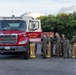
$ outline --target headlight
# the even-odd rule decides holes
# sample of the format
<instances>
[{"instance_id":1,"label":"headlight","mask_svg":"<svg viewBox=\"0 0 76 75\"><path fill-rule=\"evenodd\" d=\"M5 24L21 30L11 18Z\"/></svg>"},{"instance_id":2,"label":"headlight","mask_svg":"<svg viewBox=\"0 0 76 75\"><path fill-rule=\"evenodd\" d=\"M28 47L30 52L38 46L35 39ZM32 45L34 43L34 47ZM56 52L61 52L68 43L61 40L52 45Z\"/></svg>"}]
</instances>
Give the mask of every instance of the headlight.
<instances>
[{"instance_id":1,"label":"headlight","mask_svg":"<svg viewBox=\"0 0 76 75\"><path fill-rule=\"evenodd\" d=\"M27 43L27 40L23 40L19 42L19 44L23 44Z\"/></svg>"}]
</instances>

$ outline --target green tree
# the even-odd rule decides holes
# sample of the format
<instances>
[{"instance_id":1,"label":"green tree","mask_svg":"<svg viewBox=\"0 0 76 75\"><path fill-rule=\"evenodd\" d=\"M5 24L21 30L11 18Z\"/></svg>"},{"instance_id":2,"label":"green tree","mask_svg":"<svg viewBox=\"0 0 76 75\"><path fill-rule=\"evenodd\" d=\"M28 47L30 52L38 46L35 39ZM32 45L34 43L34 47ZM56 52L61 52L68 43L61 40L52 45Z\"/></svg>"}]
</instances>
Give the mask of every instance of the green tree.
<instances>
[{"instance_id":1,"label":"green tree","mask_svg":"<svg viewBox=\"0 0 76 75\"><path fill-rule=\"evenodd\" d=\"M41 21L42 29L45 33L45 30L47 32L54 31L55 32L59 32L61 35L63 33L67 35L67 37L71 38L72 36L76 31L76 12L70 14L64 13L60 13L55 16L51 14L50 14L47 16L42 16L40 17Z\"/></svg>"}]
</instances>

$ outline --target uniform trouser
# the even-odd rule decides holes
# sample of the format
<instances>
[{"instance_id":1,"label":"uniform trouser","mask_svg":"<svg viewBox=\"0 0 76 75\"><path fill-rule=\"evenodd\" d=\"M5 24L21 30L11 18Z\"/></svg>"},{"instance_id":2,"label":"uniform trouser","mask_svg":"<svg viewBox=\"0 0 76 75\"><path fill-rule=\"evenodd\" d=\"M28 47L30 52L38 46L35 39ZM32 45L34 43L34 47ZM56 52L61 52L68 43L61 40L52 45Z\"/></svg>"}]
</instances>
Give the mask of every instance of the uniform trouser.
<instances>
[{"instance_id":1,"label":"uniform trouser","mask_svg":"<svg viewBox=\"0 0 76 75\"><path fill-rule=\"evenodd\" d=\"M37 43L35 41L35 53L37 50Z\"/></svg>"},{"instance_id":2,"label":"uniform trouser","mask_svg":"<svg viewBox=\"0 0 76 75\"><path fill-rule=\"evenodd\" d=\"M61 51L63 57L64 55L64 53L65 47L62 43L61 46Z\"/></svg>"},{"instance_id":3,"label":"uniform trouser","mask_svg":"<svg viewBox=\"0 0 76 75\"><path fill-rule=\"evenodd\" d=\"M59 57L60 45L58 44L56 44L56 53L58 57Z\"/></svg>"},{"instance_id":4,"label":"uniform trouser","mask_svg":"<svg viewBox=\"0 0 76 75\"><path fill-rule=\"evenodd\" d=\"M76 56L76 43L74 43L72 47L72 56Z\"/></svg>"},{"instance_id":5,"label":"uniform trouser","mask_svg":"<svg viewBox=\"0 0 76 75\"><path fill-rule=\"evenodd\" d=\"M34 58L35 56L35 47L34 43L30 43L30 58Z\"/></svg>"},{"instance_id":6,"label":"uniform trouser","mask_svg":"<svg viewBox=\"0 0 76 75\"><path fill-rule=\"evenodd\" d=\"M51 44L50 41L47 45L47 56L49 56L50 58L51 54Z\"/></svg>"},{"instance_id":7,"label":"uniform trouser","mask_svg":"<svg viewBox=\"0 0 76 75\"><path fill-rule=\"evenodd\" d=\"M67 58L69 56L69 52L70 51L66 50L64 52L64 58Z\"/></svg>"},{"instance_id":8,"label":"uniform trouser","mask_svg":"<svg viewBox=\"0 0 76 75\"><path fill-rule=\"evenodd\" d=\"M70 46L64 49L64 58L68 58L67 57L71 58L72 54L71 51L71 47Z\"/></svg>"},{"instance_id":9,"label":"uniform trouser","mask_svg":"<svg viewBox=\"0 0 76 75\"><path fill-rule=\"evenodd\" d=\"M51 50L50 48L51 52L51 56L53 56L53 43L51 43Z\"/></svg>"},{"instance_id":10,"label":"uniform trouser","mask_svg":"<svg viewBox=\"0 0 76 75\"><path fill-rule=\"evenodd\" d=\"M67 48L63 47L63 53L64 59L66 57L67 53L66 49Z\"/></svg>"},{"instance_id":11,"label":"uniform trouser","mask_svg":"<svg viewBox=\"0 0 76 75\"><path fill-rule=\"evenodd\" d=\"M66 49L64 45L63 44L62 51L62 56L65 56L65 51Z\"/></svg>"},{"instance_id":12,"label":"uniform trouser","mask_svg":"<svg viewBox=\"0 0 76 75\"><path fill-rule=\"evenodd\" d=\"M46 53L47 48L45 44L43 44L42 47L43 57L46 58L47 52Z\"/></svg>"}]
</instances>

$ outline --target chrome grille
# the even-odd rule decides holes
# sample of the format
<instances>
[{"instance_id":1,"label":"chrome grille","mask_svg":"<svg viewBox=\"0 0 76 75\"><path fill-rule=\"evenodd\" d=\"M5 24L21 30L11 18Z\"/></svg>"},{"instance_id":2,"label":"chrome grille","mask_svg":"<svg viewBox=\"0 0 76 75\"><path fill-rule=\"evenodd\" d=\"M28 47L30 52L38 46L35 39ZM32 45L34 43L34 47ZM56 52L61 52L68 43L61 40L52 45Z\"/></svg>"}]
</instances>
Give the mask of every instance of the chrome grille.
<instances>
[{"instance_id":1,"label":"chrome grille","mask_svg":"<svg viewBox=\"0 0 76 75\"><path fill-rule=\"evenodd\" d=\"M0 35L0 44L16 44L17 42L17 35Z\"/></svg>"}]
</instances>

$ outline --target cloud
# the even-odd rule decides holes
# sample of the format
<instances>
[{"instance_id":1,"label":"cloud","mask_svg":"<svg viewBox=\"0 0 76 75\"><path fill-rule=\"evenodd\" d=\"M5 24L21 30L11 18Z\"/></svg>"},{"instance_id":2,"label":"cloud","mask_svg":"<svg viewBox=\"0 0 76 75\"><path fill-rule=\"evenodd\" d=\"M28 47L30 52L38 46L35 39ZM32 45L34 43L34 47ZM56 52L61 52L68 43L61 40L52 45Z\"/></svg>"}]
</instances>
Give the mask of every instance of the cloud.
<instances>
[{"instance_id":1,"label":"cloud","mask_svg":"<svg viewBox=\"0 0 76 75\"><path fill-rule=\"evenodd\" d=\"M55 12L56 9L57 8L59 7L55 7L59 5L55 2L49 0L45 1L47 0L27 0L29 1L25 0L27 1L23 0L20 1L16 0L12 1L8 0L6 3L6 1L2 2L4 1L0 2L0 10L3 10L1 11L0 11L0 15L11 15L11 11L15 12L14 13L14 14L19 15L21 15L21 12L23 15L23 13L31 11L36 12L38 12L42 14L48 13L47 14ZM54 7L55 9L53 9ZM17 1L18 1L18 2L17 3ZM21 3L21 1L22 1L22 2Z\"/></svg>"},{"instance_id":2,"label":"cloud","mask_svg":"<svg viewBox=\"0 0 76 75\"><path fill-rule=\"evenodd\" d=\"M67 11L74 9L76 4L76 0L0 0L0 15L7 16L5 15L9 16L8 15L10 16L11 15L11 11L13 11L14 14L18 16L26 12L32 11L33 12L37 12L45 15L46 12L48 16L48 14L53 14L58 13L58 11L59 9L59 12L63 12L64 9L64 11L69 10Z\"/></svg>"},{"instance_id":3,"label":"cloud","mask_svg":"<svg viewBox=\"0 0 76 75\"><path fill-rule=\"evenodd\" d=\"M65 7L60 8L59 12L58 10L59 13L69 11L74 10L76 7L75 5L71 5L73 6Z\"/></svg>"}]
</instances>

